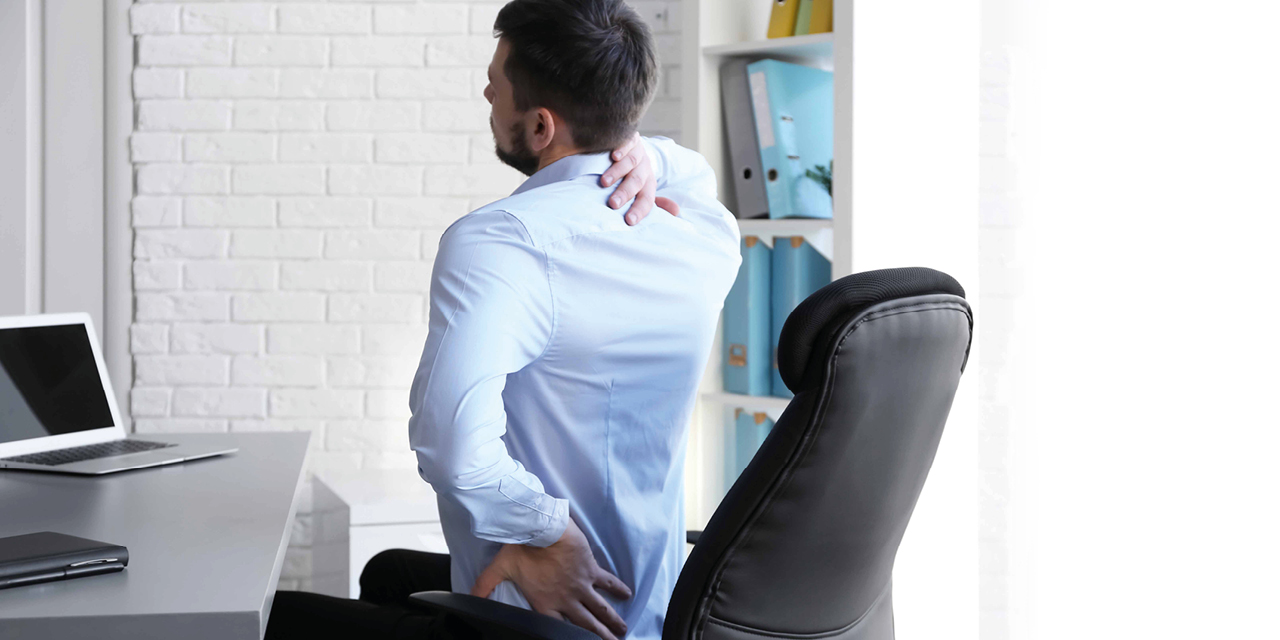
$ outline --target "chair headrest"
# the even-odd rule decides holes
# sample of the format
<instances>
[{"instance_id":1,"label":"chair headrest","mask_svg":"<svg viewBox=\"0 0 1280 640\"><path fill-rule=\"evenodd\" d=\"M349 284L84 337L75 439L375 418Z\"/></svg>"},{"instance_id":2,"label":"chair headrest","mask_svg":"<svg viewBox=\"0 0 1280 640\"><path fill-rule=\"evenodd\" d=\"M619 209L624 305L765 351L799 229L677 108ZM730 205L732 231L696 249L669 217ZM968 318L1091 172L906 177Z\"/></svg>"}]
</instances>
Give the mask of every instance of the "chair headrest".
<instances>
[{"instance_id":1,"label":"chair headrest","mask_svg":"<svg viewBox=\"0 0 1280 640\"><path fill-rule=\"evenodd\" d=\"M832 337L848 319L876 304L896 299L935 294L947 294L965 297L964 288L947 273L920 267L909 267L862 272L843 277L820 289L802 302L787 318L780 334L777 357L780 375L790 390L796 394L819 382L820 374L806 380L806 372L810 370L810 360L814 357L823 357Z\"/></svg>"}]
</instances>

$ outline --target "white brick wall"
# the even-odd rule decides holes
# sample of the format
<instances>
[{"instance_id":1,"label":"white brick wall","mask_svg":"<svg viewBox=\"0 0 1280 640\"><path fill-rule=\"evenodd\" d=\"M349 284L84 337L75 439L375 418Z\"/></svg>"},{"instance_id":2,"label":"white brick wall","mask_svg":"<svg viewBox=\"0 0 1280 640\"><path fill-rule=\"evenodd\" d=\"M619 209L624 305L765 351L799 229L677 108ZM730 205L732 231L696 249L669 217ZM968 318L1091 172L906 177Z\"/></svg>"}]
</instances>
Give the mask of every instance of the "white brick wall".
<instances>
[{"instance_id":1,"label":"white brick wall","mask_svg":"<svg viewBox=\"0 0 1280 640\"><path fill-rule=\"evenodd\" d=\"M494 159L482 90L494 43L490 29L501 2L296 2L220 3L139 0L130 13L138 50L133 82L137 119L131 143L137 195L133 201L135 312L131 341L135 364L131 406L137 432L283 430L312 432L311 470L414 465L404 433L408 388L424 340L430 267L441 232L458 216L510 192L523 178ZM642 131L679 137L679 0L633 2L654 30L665 69L657 98L642 123ZM309 508L303 508L286 561L281 588L307 588L311 581Z\"/></svg>"}]
</instances>

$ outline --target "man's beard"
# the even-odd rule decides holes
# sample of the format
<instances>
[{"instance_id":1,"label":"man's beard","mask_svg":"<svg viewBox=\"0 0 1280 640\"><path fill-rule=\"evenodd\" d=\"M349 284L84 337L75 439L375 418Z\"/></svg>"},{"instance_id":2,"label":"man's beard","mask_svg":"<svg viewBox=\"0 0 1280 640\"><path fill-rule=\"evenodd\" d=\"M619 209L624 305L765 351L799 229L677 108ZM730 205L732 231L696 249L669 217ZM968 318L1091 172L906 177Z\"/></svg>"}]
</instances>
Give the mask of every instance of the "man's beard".
<instances>
[{"instance_id":1,"label":"man's beard","mask_svg":"<svg viewBox=\"0 0 1280 640\"><path fill-rule=\"evenodd\" d=\"M495 152L499 160L527 176L531 176L538 171L539 160L529 147L525 134L525 127L523 122L517 122L511 128L512 149L508 151L503 149L498 141L492 117L490 119L491 129L494 133L495 147Z\"/></svg>"}]
</instances>

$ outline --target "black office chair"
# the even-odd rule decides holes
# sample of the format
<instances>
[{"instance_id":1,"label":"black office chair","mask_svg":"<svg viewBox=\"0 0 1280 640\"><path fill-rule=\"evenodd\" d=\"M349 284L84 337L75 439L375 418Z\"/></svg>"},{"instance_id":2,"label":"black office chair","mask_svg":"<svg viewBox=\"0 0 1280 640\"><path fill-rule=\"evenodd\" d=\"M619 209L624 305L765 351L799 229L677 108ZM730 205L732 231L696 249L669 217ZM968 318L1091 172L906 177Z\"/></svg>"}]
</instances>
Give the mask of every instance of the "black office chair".
<instances>
[{"instance_id":1,"label":"black office chair","mask_svg":"<svg viewBox=\"0 0 1280 640\"><path fill-rule=\"evenodd\" d=\"M762 638L820 637L826 640L890 640L894 637L891 576L897 550L930 467L968 355L974 321L961 286L947 274L921 267L864 272L839 279L810 296L791 314L783 327L778 355L781 376L795 396L748 467L730 489L695 544L677 582L664 623L663 640L758 640ZM597 638L579 627L522 609L466 595L430 592L412 595L416 605L462 617L486 637L550 640Z\"/></svg>"}]
</instances>

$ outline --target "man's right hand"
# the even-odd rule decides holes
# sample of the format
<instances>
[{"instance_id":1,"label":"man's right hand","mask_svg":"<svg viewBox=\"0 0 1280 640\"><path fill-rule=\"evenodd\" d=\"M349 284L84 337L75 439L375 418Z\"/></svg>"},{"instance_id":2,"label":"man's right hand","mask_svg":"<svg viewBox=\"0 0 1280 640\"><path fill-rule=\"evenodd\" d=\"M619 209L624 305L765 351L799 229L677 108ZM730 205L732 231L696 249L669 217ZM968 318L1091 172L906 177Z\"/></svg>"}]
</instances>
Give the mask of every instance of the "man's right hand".
<instances>
[{"instance_id":1,"label":"man's right hand","mask_svg":"<svg viewBox=\"0 0 1280 640\"><path fill-rule=\"evenodd\" d=\"M655 205L678 217L680 209L678 205L668 198L656 196L657 180L646 148L638 132L611 153L610 157L614 163L601 177L600 185L605 188L622 180L609 200L609 207L616 209L634 198L633 204L629 209L624 218L628 225L636 225L647 216Z\"/></svg>"},{"instance_id":2,"label":"man's right hand","mask_svg":"<svg viewBox=\"0 0 1280 640\"><path fill-rule=\"evenodd\" d=\"M627 625L595 588L601 589L621 599L631 598L631 590L616 577L600 568L584 535L570 517L567 528L558 541L545 548L508 544L503 546L492 562L479 576L470 595L487 598L500 582L510 580L519 588L534 611L556 618L563 618L598 635L605 640L616 640L626 634Z\"/></svg>"}]
</instances>

